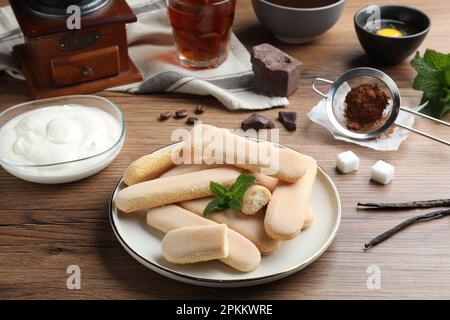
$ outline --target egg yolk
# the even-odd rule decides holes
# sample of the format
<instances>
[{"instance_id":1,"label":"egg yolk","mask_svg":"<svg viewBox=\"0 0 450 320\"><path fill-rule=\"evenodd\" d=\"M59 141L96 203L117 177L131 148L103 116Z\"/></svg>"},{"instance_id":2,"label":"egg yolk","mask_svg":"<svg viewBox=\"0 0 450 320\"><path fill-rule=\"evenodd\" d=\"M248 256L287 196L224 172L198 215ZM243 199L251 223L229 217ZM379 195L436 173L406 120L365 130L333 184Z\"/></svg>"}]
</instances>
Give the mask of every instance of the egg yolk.
<instances>
[{"instance_id":1,"label":"egg yolk","mask_svg":"<svg viewBox=\"0 0 450 320\"><path fill-rule=\"evenodd\" d=\"M376 32L377 34L378 35L388 37L402 37L403 35L404 34L400 31L396 29L392 28L385 28L381 29Z\"/></svg>"}]
</instances>

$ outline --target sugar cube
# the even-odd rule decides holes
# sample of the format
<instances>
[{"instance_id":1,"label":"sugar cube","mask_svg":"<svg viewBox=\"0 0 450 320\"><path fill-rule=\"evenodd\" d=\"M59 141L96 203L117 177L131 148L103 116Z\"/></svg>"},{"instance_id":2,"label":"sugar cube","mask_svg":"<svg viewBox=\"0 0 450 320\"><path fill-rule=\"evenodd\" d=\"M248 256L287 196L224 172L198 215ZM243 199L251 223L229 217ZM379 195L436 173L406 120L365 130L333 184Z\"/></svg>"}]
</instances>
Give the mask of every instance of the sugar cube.
<instances>
[{"instance_id":1,"label":"sugar cube","mask_svg":"<svg viewBox=\"0 0 450 320\"><path fill-rule=\"evenodd\" d=\"M384 185L389 183L393 180L395 172L395 167L392 165L381 160L380 160L373 165L371 169L371 179L379 183Z\"/></svg>"},{"instance_id":2,"label":"sugar cube","mask_svg":"<svg viewBox=\"0 0 450 320\"><path fill-rule=\"evenodd\" d=\"M356 154L351 151L345 151L347 152L343 152L338 155L337 160L336 167L343 173L349 173L358 170L360 161Z\"/></svg>"}]
</instances>

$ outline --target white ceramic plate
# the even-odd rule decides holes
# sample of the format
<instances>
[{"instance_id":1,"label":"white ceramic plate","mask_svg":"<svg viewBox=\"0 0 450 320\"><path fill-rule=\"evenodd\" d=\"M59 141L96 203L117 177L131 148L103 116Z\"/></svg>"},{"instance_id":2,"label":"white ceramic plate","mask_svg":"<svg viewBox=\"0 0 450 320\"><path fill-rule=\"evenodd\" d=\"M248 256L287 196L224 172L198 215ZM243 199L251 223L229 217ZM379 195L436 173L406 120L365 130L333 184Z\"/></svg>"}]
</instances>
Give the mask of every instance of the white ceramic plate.
<instances>
[{"instance_id":1,"label":"white ceramic plate","mask_svg":"<svg viewBox=\"0 0 450 320\"><path fill-rule=\"evenodd\" d=\"M279 250L269 256L263 256L259 267L250 273L241 273L217 261L186 265L175 265L165 261L161 253L161 240L164 234L146 225L146 212L141 212L129 214L118 214L114 203L114 199L118 191L125 186L122 180L120 180L111 197L110 210L110 221L115 234L122 245L132 257L150 269L163 275L176 280L197 285L216 287L231 287L248 286L266 283L277 280L292 274L304 268L321 256L333 241L339 226L341 215L341 204L337 190L331 179L320 167L315 182L311 201L311 205L316 214L315 222L310 228L304 231L295 239L283 242Z\"/></svg>"}]
</instances>

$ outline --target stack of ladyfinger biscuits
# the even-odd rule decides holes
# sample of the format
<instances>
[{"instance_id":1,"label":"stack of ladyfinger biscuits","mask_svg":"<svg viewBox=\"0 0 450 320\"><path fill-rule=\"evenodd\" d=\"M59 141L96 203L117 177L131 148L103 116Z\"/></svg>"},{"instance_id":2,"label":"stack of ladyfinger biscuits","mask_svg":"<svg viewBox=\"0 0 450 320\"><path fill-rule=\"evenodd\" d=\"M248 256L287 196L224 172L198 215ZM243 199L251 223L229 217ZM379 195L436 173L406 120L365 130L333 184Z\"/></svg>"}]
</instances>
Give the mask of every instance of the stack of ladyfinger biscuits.
<instances>
[{"instance_id":1,"label":"stack of ladyfinger biscuits","mask_svg":"<svg viewBox=\"0 0 450 320\"><path fill-rule=\"evenodd\" d=\"M258 266L261 260L261 255L268 255L278 249L282 241L293 239L314 222L314 214L309 204L317 169L316 161L312 158L289 149L279 148L268 142L257 142L234 134L227 130L206 125L197 125L191 132L190 136L181 144L142 157L131 164L124 173L124 181L127 186L118 193L115 199L116 206L121 212L126 213L147 209L147 224L166 234L162 242L162 254L171 263L192 263L217 259L235 269L244 272L250 272ZM203 217L203 212L208 203L212 200L210 186L211 181L230 187L241 173L252 173L256 178L255 184L248 188L243 196L241 213L231 209L211 212L207 217ZM192 164L191 160L194 154L200 154L203 160L198 164ZM230 148L230 141L240 148ZM270 155L262 157L251 157L256 154Z\"/></svg>"}]
</instances>

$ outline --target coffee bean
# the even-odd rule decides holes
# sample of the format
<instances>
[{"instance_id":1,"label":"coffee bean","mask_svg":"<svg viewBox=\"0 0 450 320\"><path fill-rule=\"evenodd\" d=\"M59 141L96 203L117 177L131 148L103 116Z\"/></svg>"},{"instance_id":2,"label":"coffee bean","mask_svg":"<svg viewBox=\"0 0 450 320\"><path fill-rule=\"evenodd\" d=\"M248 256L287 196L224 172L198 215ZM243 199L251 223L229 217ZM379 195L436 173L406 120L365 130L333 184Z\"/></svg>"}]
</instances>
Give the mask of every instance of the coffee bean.
<instances>
[{"instance_id":1,"label":"coffee bean","mask_svg":"<svg viewBox=\"0 0 450 320\"><path fill-rule=\"evenodd\" d=\"M196 117L188 117L186 121L186 124L190 125L194 125L198 120L198 118Z\"/></svg>"},{"instance_id":2,"label":"coffee bean","mask_svg":"<svg viewBox=\"0 0 450 320\"><path fill-rule=\"evenodd\" d=\"M199 105L195 110L195 114L203 114L205 111L205 107L203 105Z\"/></svg>"},{"instance_id":3,"label":"coffee bean","mask_svg":"<svg viewBox=\"0 0 450 320\"><path fill-rule=\"evenodd\" d=\"M188 111L184 109L180 110L179 110L175 112L175 117L176 119L180 119L184 118L188 115Z\"/></svg>"},{"instance_id":4,"label":"coffee bean","mask_svg":"<svg viewBox=\"0 0 450 320\"><path fill-rule=\"evenodd\" d=\"M169 119L172 115L172 113L167 111L165 112L163 112L160 114L159 121L164 121Z\"/></svg>"}]
</instances>

